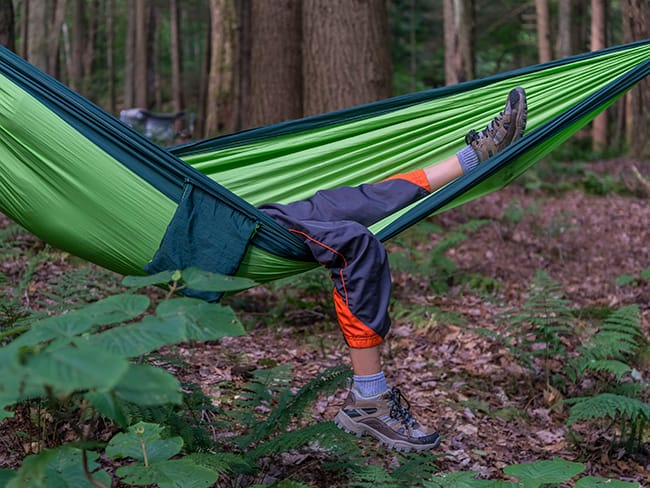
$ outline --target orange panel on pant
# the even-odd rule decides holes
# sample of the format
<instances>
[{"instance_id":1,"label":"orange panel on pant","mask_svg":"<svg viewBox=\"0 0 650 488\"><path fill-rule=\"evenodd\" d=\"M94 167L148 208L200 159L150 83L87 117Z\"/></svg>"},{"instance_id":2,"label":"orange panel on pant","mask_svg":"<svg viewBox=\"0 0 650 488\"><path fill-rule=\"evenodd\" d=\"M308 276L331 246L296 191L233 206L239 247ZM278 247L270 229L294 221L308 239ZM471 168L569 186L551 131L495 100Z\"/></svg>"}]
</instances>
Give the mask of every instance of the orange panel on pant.
<instances>
[{"instance_id":1,"label":"orange panel on pant","mask_svg":"<svg viewBox=\"0 0 650 488\"><path fill-rule=\"evenodd\" d=\"M338 320L344 336L349 347L356 348L369 348L380 344L384 340L377 333L362 322L358 318L352 314L344 300L335 288L333 294L333 298Z\"/></svg>"},{"instance_id":2,"label":"orange panel on pant","mask_svg":"<svg viewBox=\"0 0 650 488\"><path fill-rule=\"evenodd\" d=\"M423 169L419 169L408 173L394 175L383 181L388 181L396 179L406 180L424 189L429 192L431 191L428 179L424 170Z\"/></svg>"}]
</instances>

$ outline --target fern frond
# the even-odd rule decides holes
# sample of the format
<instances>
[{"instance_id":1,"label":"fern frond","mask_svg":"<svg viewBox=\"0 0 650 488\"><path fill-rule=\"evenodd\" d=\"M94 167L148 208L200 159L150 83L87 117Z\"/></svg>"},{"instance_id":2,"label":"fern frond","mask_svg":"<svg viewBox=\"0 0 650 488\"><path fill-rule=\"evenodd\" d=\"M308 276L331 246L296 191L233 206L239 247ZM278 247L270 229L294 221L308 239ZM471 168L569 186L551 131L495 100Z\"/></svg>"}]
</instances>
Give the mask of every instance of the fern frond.
<instances>
[{"instance_id":1,"label":"fern frond","mask_svg":"<svg viewBox=\"0 0 650 488\"><path fill-rule=\"evenodd\" d=\"M611 373L619 380L624 375L631 370L631 367L622 361L602 359L591 359L583 358L580 362L580 369L582 372L587 371Z\"/></svg>"},{"instance_id":2,"label":"fern frond","mask_svg":"<svg viewBox=\"0 0 650 488\"><path fill-rule=\"evenodd\" d=\"M635 419L641 417L645 418L646 420L650 419L650 405L634 398L608 393L604 393L593 397L581 397L564 401L571 405L570 415L566 423L570 426L579 421L603 418L617 419L620 418Z\"/></svg>"},{"instance_id":3,"label":"fern frond","mask_svg":"<svg viewBox=\"0 0 650 488\"><path fill-rule=\"evenodd\" d=\"M337 428L333 422L329 421L315 424L299 429L283 433L261 444L257 447L249 451L246 455L248 460L252 462L262 457L289 451L308 445L315 450L324 451L338 458L343 455L349 456L353 453L358 454L359 450L353 442L354 438Z\"/></svg>"},{"instance_id":4,"label":"fern frond","mask_svg":"<svg viewBox=\"0 0 650 488\"><path fill-rule=\"evenodd\" d=\"M317 397L319 393L329 393L344 385L351 373L348 367L338 366L326 370L301 388L294 396L289 389L280 391L278 405L274 408L266 421L256 423L249 434L241 437L236 441L241 447L249 446L272 435L276 432L284 430L293 418L302 415L304 411Z\"/></svg>"},{"instance_id":5,"label":"fern frond","mask_svg":"<svg viewBox=\"0 0 650 488\"><path fill-rule=\"evenodd\" d=\"M188 455L187 457L199 465L213 470L220 474L232 475L247 474L253 473L257 468L241 455L224 452L215 453L195 452Z\"/></svg>"}]
</instances>

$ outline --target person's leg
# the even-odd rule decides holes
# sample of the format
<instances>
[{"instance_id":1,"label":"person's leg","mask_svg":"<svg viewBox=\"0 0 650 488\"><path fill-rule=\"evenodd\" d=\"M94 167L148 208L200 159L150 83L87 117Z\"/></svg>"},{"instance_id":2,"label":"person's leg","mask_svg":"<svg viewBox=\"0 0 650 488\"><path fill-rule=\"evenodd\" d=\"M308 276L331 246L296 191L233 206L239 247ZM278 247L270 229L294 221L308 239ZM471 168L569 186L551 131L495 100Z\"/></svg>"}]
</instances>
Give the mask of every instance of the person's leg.
<instances>
[{"instance_id":1,"label":"person's leg","mask_svg":"<svg viewBox=\"0 0 650 488\"><path fill-rule=\"evenodd\" d=\"M369 433L390 447L407 450L431 449L439 444L440 436L419 425L410 412L408 404L396 388L388 389L381 367L379 347L390 326L388 309L391 287L388 263L383 245L367 230L367 226L453 180L502 149L521 136L526 116L525 96L517 90L512 90L505 108L481 133L471 132L466 139L468 146L447 160L419 171L396 176L384 182L352 188L348 187L320 192L312 198L287 205L268 205L261 208L294 232L303 236L315 259L330 270L335 287L333 296L338 319L348 346L355 376L353 386L343 407L335 419L340 427L357 434Z\"/></svg>"},{"instance_id":2,"label":"person's leg","mask_svg":"<svg viewBox=\"0 0 650 488\"><path fill-rule=\"evenodd\" d=\"M526 121L527 113L525 94L520 87L510 92L504 109L482 132L470 131L466 137L466 146L453 156L441 162L407 173L395 175L383 181L372 184L365 184L354 187L341 187L319 191L310 198L287 204L267 204L260 207L282 222L284 214L289 214L291 220L355 221L367 227L433 192L473 169L479 164L500 152L522 136Z\"/></svg>"}]
</instances>

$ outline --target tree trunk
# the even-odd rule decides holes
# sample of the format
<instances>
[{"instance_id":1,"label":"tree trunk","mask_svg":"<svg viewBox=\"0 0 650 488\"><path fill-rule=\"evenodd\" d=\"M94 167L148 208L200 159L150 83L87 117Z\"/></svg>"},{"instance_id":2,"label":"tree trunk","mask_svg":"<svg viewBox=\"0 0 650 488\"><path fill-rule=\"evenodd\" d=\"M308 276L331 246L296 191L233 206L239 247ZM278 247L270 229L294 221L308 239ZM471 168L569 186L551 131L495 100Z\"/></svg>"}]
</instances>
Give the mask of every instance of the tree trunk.
<instances>
[{"instance_id":1,"label":"tree trunk","mask_svg":"<svg viewBox=\"0 0 650 488\"><path fill-rule=\"evenodd\" d=\"M150 0L135 0L135 9L134 30L135 34L134 41L133 79L134 103L136 107L148 109L149 107L150 82L149 75L149 63L150 59L149 42L149 35L150 27L149 22L150 4Z\"/></svg>"},{"instance_id":2,"label":"tree trunk","mask_svg":"<svg viewBox=\"0 0 650 488\"><path fill-rule=\"evenodd\" d=\"M28 48L29 30L29 21L30 0L23 0L21 20L20 29L20 38L21 40L20 53L19 53L22 58L27 59Z\"/></svg>"},{"instance_id":3,"label":"tree trunk","mask_svg":"<svg viewBox=\"0 0 650 488\"><path fill-rule=\"evenodd\" d=\"M444 12L445 71L445 84L451 85L474 78L474 62L472 45L474 36L473 21L473 2L466 0L444 0L443 8Z\"/></svg>"},{"instance_id":4,"label":"tree trunk","mask_svg":"<svg viewBox=\"0 0 650 488\"><path fill-rule=\"evenodd\" d=\"M53 12L48 29L49 36L48 43L48 52L47 56L48 68L48 73L57 78L60 78L59 54L60 42L60 38L64 21L65 21L66 7L66 0L54 0L52 7Z\"/></svg>"},{"instance_id":5,"label":"tree trunk","mask_svg":"<svg viewBox=\"0 0 650 488\"><path fill-rule=\"evenodd\" d=\"M557 50L557 54L559 58L568 57L574 53L572 42L572 20L573 0L561 0L558 5L558 27Z\"/></svg>"},{"instance_id":6,"label":"tree trunk","mask_svg":"<svg viewBox=\"0 0 650 488\"><path fill-rule=\"evenodd\" d=\"M650 123L650 80L648 77L642 80L627 94L626 117L626 130L630 157L641 159L650 159L650 138L648 138L648 129ZM623 0L623 22L624 42L630 42L650 38L650 6L646 0Z\"/></svg>"},{"instance_id":7,"label":"tree trunk","mask_svg":"<svg viewBox=\"0 0 650 488\"><path fill-rule=\"evenodd\" d=\"M0 3L0 44L12 51L15 51L15 24L13 2L10 0L6 0Z\"/></svg>"},{"instance_id":8,"label":"tree trunk","mask_svg":"<svg viewBox=\"0 0 650 488\"><path fill-rule=\"evenodd\" d=\"M106 0L106 12L107 50L106 57L107 55L108 97L108 111L115 114L117 110L116 104L115 67L115 58L114 54L115 38L115 7L114 0Z\"/></svg>"},{"instance_id":9,"label":"tree trunk","mask_svg":"<svg viewBox=\"0 0 650 488\"><path fill-rule=\"evenodd\" d=\"M134 78L135 76L135 32L136 28L135 21L135 16L136 0L127 0L127 25L125 37L125 51L124 55L125 59L124 74L124 108L130 108L135 106Z\"/></svg>"},{"instance_id":10,"label":"tree trunk","mask_svg":"<svg viewBox=\"0 0 650 488\"><path fill-rule=\"evenodd\" d=\"M94 99L91 92L92 86L93 63L95 56L95 49L97 30L99 4L99 0L85 1L86 7L83 12L84 20L83 20L85 27L82 34L83 43L82 47L81 74L82 77L80 90L88 99Z\"/></svg>"},{"instance_id":11,"label":"tree trunk","mask_svg":"<svg viewBox=\"0 0 650 488\"><path fill-rule=\"evenodd\" d=\"M552 55L550 37L550 25L548 0L535 0L537 21L537 30L538 44L539 62L544 63L549 61L552 59Z\"/></svg>"},{"instance_id":12,"label":"tree trunk","mask_svg":"<svg viewBox=\"0 0 650 488\"><path fill-rule=\"evenodd\" d=\"M79 90L82 83L82 78L83 68L82 64L85 38L85 14L84 10L85 0L73 0L71 51L67 58L68 78L68 84L74 90Z\"/></svg>"},{"instance_id":13,"label":"tree trunk","mask_svg":"<svg viewBox=\"0 0 650 488\"><path fill-rule=\"evenodd\" d=\"M391 94L391 68L389 42L388 17L385 0L303 0L303 107L305 115L327 112L386 98Z\"/></svg>"},{"instance_id":14,"label":"tree trunk","mask_svg":"<svg viewBox=\"0 0 650 488\"><path fill-rule=\"evenodd\" d=\"M180 18L179 0L170 0L170 47L171 69L172 92L171 95L174 112L180 112L184 110L183 90L181 80L181 68L182 64L181 53Z\"/></svg>"},{"instance_id":15,"label":"tree trunk","mask_svg":"<svg viewBox=\"0 0 650 488\"><path fill-rule=\"evenodd\" d=\"M602 49L606 47L606 4L605 0L591 0L591 8L592 12L591 19L591 50L593 51ZM607 112L603 112L595 118L592 124L592 145L594 151L601 151L605 149L608 141L607 133L608 129L607 118Z\"/></svg>"},{"instance_id":16,"label":"tree trunk","mask_svg":"<svg viewBox=\"0 0 650 488\"><path fill-rule=\"evenodd\" d=\"M237 5L237 13L239 33L237 45L238 54L237 55L238 65L236 71L237 82L236 105L236 121L235 130L239 130L253 126L250 107L251 91L251 61L252 39L252 0L238 0Z\"/></svg>"},{"instance_id":17,"label":"tree trunk","mask_svg":"<svg viewBox=\"0 0 650 488\"><path fill-rule=\"evenodd\" d=\"M30 0L29 4L28 17L27 60L32 64L44 71L47 71L47 40L46 17L46 0Z\"/></svg>"},{"instance_id":18,"label":"tree trunk","mask_svg":"<svg viewBox=\"0 0 650 488\"><path fill-rule=\"evenodd\" d=\"M210 0L211 20L211 48L206 117L204 131L204 135L208 137L224 131L229 132L234 125L232 121L233 63L233 41L235 17L233 0Z\"/></svg>"},{"instance_id":19,"label":"tree trunk","mask_svg":"<svg viewBox=\"0 0 650 488\"><path fill-rule=\"evenodd\" d=\"M250 97L248 124L253 127L297 118L303 115L302 95L303 91L301 47L302 35L302 0L283 0L271 2L267 0L252 0L251 8Z\"/></svg>"}]
</instances>

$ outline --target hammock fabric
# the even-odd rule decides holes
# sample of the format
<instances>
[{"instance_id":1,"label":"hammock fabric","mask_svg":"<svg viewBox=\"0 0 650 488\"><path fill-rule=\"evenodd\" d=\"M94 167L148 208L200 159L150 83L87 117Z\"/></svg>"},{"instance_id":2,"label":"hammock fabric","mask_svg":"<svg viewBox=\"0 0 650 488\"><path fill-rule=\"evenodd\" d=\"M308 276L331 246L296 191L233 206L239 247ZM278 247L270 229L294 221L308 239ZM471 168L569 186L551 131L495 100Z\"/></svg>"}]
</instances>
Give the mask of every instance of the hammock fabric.
<instances>
[{"instance_id":1,"label":"hammock fabric","mask_svg":"<svg viewBox=\"0 0 650 488\"><path fill-rule=\"evenodd\" d=\"M526 88L528 99L528 128L525 136L502 153L422 200L373 226L371 230L384 241L424 218L503 187L593 119L650 72L650 39L592 52L452 86L394 98L341 111L278 124L166 149L158 146L106 112L5 49L0 49L0 210L46 242L124 275L195 266L213 272L248 277L260 283L297 273L316 266L301 240L255 208L262 203L292 201L309 196L319 189L373 182L445 159L463 146L463 137L470 128L482 128L501 109L508 91L517 85Z\"/></svg>"}]
</instances>

